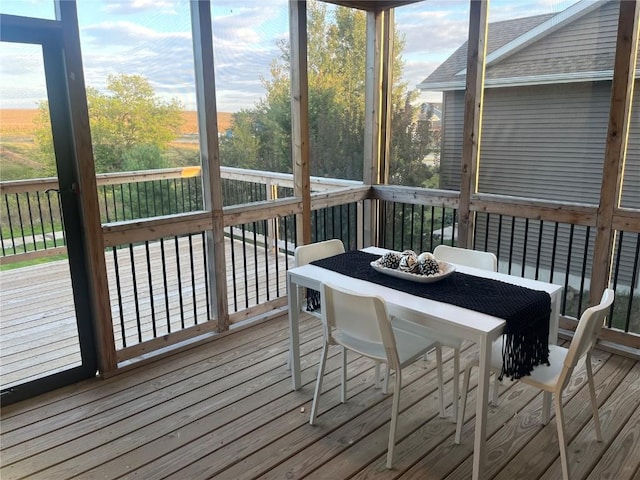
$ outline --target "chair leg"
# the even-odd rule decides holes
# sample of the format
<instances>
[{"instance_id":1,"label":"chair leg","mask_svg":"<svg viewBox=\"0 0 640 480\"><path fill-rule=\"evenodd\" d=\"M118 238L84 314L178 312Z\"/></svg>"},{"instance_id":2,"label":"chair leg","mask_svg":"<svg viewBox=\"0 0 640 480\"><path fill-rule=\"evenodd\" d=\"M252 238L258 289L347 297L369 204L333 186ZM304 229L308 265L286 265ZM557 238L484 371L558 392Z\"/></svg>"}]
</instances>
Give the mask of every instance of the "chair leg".
<instances>
[{"instance_id":1,"label":"chair leg","mask_svg":"<svg viewBox=\"0 0 640 480\"><path fill-rule=\"evenodd\" d=\"M390 363L386 361L385 371L382 388L382 393L386 395L388 392L389 381L390 373Z\"/></svg>"},{"instance_id":2,"label":"chair leg","mask_svg":"<svg viewBox=\"0 0 640 480\"><path fill-rule=\"evenodd\" d=\"M558 435L563 479L565 480L569 480L569 468L567 454L567 445L564 428L564 416L562 402L562 392L557 392L554 397L554 402Z\"/></svg>"},{"instance_id":3,"label":"chair leg","mask_svg":"<svg viewBox=\"0 0 640 480\"><path fill-rule=\"evenodd\" d=\"M468 392L470 376L472 366L470 364L465 370L463 374L463 384L460 402L461 404L458 414L456 428L455 438L454 442L457 444L460 444L461 438L461 432L465 414Z\"/></svg>"},{"instance_id":4,"label":"chair leg","mask_svg":"<svg viewBox=\"0 0 640 480\"><path fill-rule=\"evenodd\" d=\"M342 347L342 357L341 374L342 378L341 393L341 403L345 403L347 399L347 349L344 347Z\"/></svg>"},{"instance_id":5,"label":"chair leg","mask_svg":"<svg viewBox=\"0 0 640 480\"><path fill-rule=\"evenodd\" d=\"M438 385L440 405L440 418L445 418L444 397L444 383L443 379L442 358L442 347L438 345L435 349L436 353L437 365L437 369Z\"/></svg>"},{"instance_id":6,"label":"chair leg","mask_svg":"<svg viewBox=\"0 0 640 480\"><path fill-rule=\"evenodd\" d=\"M453 416L453 421L457 423L459 402L459 384L460 362L460 354L459 349L455 348L454 351L453 381L453 400L452 404Z\"/></svg>"},{"instance_id":7,"label":"chair leg","mask_svg":"<svg viewBox=\"0 0 640 480\"><path fill-rule=\"evenodd\" d=\"M551 417L550 412L551 399L552 393L545 391L543 391L542 417L542 421L543 425L547 425L549 422Z\"/></svg>"},{"instance_id":8,"label":"chair leg","mask_svg":"<svg viewBox=\"0 0 640 480\"><path fill-rule=\"evenodd\" d=\"M310 424L314 425L316 420L321 392L327 357L328 351L328 343L325 341L322 351L321 356L316 384L310 417Z\"/></svg>"},{"instance_id":9,"label":"chair leg","mask_svg":"<svg viewBox=\"0 0 640 480\"><path fill-rule=\"evenodd\" d=\"M392 404L392 409L390 427L386 467L390 469L392 468L395 443L395 439L397 427L397 419L399 411L399 406L401 386L401 369L397 368L395 372L395 380Z\"/></svg>"},{"instance_id":10,"label":"chair leg","mask_svg":"<svg viewBox=\"0 0 640 480\"><path fill-rule=\"evenodd\" d=\"M597 400L596 395L595 388L592 371L591 361L590 356L587 356L586 363L587 379L588 381L591 399L592 411L594 419L595 429L596 433L596 437L599 442L602 442L602 437L600 421L599 417Z\"/></svg>"}]
</instances>

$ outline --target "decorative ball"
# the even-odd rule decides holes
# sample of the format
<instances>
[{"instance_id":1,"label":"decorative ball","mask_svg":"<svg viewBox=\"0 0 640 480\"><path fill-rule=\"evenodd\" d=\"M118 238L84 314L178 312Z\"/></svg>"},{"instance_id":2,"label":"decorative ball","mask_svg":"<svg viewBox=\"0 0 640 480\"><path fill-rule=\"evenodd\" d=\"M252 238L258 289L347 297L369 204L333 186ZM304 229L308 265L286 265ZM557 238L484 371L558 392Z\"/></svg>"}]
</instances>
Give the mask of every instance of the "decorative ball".
<instances>
[{"instance_id":1,"label":"decorative ball","mask_svg":"<svg viewBox=\"0 0 640 480\"><path fill-rule=\"evenodd\" d=\"M401 258L401 255L395 252L388 252L383 255L377 263L382 267L393 269L398 269Z\"/></svg>"},{"instance_id":2,"label":"decorative ball","mask_svg":"<svg viewBox=\"0 0 640 480\"><path fill-rule=\"evenodd\" d=\"M398 268L403 271L412 271L416 268L417 262L417 257L414 252L413 255L409 254L404 254L404 252L400 260Z\"/></svg>"},{"instance_id":3,"label":"decorative ball","mask_svg":"<svg viewBox=\"0 0 640 480\"><path fill-rule=\"evenodd\" d=\"M440 271L438 262L432 258L424 258L423 260L418 262L419 270L420 274L427 276L437 275Z\"/></svg>"},{"instance_id":4,"label":"decorative ball","mask_svg":"<svg viewBox=\"0 0 640 480\"><path fill-rule=\"evenodd\" d=\"M432 253L428 252L422 252L418 257L418 261L423 261L426 259L435 259L435 258Z\"/></svg>"}]
</instances>

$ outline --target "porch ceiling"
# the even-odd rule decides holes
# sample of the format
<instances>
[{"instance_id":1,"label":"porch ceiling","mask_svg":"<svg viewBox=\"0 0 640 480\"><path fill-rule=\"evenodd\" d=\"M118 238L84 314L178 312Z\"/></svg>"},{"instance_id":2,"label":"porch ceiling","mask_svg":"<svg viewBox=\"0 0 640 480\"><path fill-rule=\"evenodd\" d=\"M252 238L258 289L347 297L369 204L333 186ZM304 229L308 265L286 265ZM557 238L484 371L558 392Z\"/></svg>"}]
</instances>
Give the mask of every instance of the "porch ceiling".
<instances>
[{"instance_id":1,"label":"porch ceiling","mask_svg":"<svg viewBox=\"0 0 640 480\"><path fill-rule=\"evenodd\" d=\"M424 0L380 0L376 1L366 0L323 0L325 2L347 7L370 11L378 11L398 7L418 2Z\"/></svg>"}]
</instances>

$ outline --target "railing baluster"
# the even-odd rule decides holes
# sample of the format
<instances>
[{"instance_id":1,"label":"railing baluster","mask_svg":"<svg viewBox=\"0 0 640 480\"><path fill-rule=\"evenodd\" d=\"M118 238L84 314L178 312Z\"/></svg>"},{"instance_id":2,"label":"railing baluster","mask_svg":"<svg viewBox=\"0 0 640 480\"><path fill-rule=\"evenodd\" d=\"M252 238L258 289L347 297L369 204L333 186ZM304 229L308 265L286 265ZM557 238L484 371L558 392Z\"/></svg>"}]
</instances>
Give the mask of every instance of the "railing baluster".
<instances>
[{"instance_id":1,"label":"railing baluster","mask_svg":"<svg viewBox=\"0 0 640 480\"><path fill-rule=\"evenodd\" d=\"M7 219L9 226L9 230L11 234L12 253L14 254L16 253L16 249L15 236L13 233L13 225L11 211L9 204L8 197L5 193L4 198L5 196L5 201L7 212ZM4 248L4 242L3 244L3 250Z\"/></svg>"},{"instance_id":2,"label":"railing baluster","mask_svg":"<svg viewBox=\"0 0 640 480\"><path fill-rule=\"evenodd\" d=\"M269 249L270 251L269 239L267 235L268 227L268 220L261 220L264 233L263 237L264 253L265 275L266 302L270 300L270 284L269 280L270 278L269 271L270 273L269 264ZM256 276L256 282L258 282L258 276ZM277 253L276 255L276 266L277 264Z\"/></svg>"},{"instance_id":3,"label":"railing baluster","mask_svg":"<svg viewBox=\"0 0 640 480\"><path fill-rule=\"evenodd\" d=\"M235 246L235 240L233 230L234 226L230 226L230 236L231 252L232 272L233 294L234 307L234 311L238 311L237 285L236 274L237 270L236 269Z\"/></svg>"},{"instance_id":4,"label":"railing baluster","mask_svg":"<svg viewBox=\"0 0 640 480\"><path fill-rule=\"evenodd\" d=\"M43 215L42 208L40 192L38 191L36 194L37 203L38 207L38 211L40 223L41 232L44 245L44 248L47 249L48 247L46 237L46 233L43 219Z\"/></svg>"},{"instance_id":5,"label":"railing baluster","mask_svg":"<svg viewBox=\"0 0 640 480\"><path fill-rule=\"evenodd\" d=\"M581 279L579 292L577 316L581 315L582 309L582 300L584 289L586 269L587 269L587 263L589 246L590 232L590 226L587 226L586 228L584 249L583 258Z\"/></svg>"},{"instance_id":6,"label":"railing baluster","mask_svg":"<svg viewBox=\"0 0 640 480\"><path fill-rule=\"evenodd\" d=\"M144 243L145 247L146 260L147 266L147 276L149 292L149 300L151 312L151 322L152 326L153 338L157 338L156 318L155 309L155 304L153 286L153 282L151 264L151 259L150 255L149 242L145 241Z\"/></svg>"},{"instance_id":7,"label":"railing baluster","mask_svg":"<svg viewBox=\"0 0 640 480\"><path fill-rule=\"evenodd\" d=\"M116 283L116 288L119 311L119 315L121 331L121 337L123 349L127 347L126 332L124 316L122 296L122 291L120 277L120 271L118 262L117 247L112 247L114 266L115 279Z\"/></svg>"},{"instance_id":8,"label":"railing baluster","mask_svg":"<svg viewBox=\"0 0 640 480\"><path fill-rule=\"evenodd\" d=\"M559 229L559 222L555 222L553 240L552 257L550 269L550 275L549 282L553 284L553 280L555 268L555 264L557 249L557 241Z\"/></svg>"},{"instance_id":9,"label":"railing baluster","mask_svg":"<svg viewBox=\"0 0 640 480\"><path fill-rule=\"evenodd\" d=\"M182 284L181 266L180 257L179 237L174 235L174 242L176 258L177 285L179 300L180 312L181 328L184 329L185 327L185 319L184 302Z\"/></svg>"},{"instance_id":10,"label":"railing baluster","mask_svg":"<svg viewBox=\"0 0 640 480\"><path fill-rule=\"evenodd\" d=\"M535 280L539 280L539 272L540 266L542 245L543 239L543 229L544 223L541 219L539 222L539 227L538 242L536 256L535 279Z\"/></svg>"},{"instance_id":11,"label":"railing baluster","mask_svg":"<svg viewBox=\"0 0 640 480\"><path fill-rule=\"evenodd\" d=\"M273 229L274 235L274 244L275 246L274 251L275 261L276 279L280 279L279 266L279 230L277 227L280 222L276 222L276 219L272 220L277 223ZM280 297L280 284L279 280L276 280L276 297ZM285 248L285 259L286 257L286 250ZM284 217L285 221L286 223L286 217Z\"/></svg>"},{"instance_id":12,"label":"railing baluster","mask_svg":"<svg viewBox=\"0 0 640 480\"><path fill-rule=\"evenodd\" d=\"M570 226L570 236L569 240L567 258L565 276L564 286L564 290L565 294L563 298L562 313L563 315L566 314L566 301L569 284L570 270L573 244L574 236L574 226L572 223Z\"/></svg>"},{"instance_id":13,"label":"railing baluster","mask_svg":"<svg viewBox=\"0 0 640 480\"><path fill-rule=\"evenodd\" d=\"M23 223L21 204L19 197L19 194L15 194L16 199L16 203L17 209L18 219L20 227L20 233L22 240L22 244L24 252L25 254L27 251L27 245Z\"/></svg>"},{"instance_id":14,"label":"railing baluster","mask_svg":"<svg viewBox=\"0 0 640 480\"><path fill-rule=\"evenodd\" d=\"M527 250L528 243L529 223L529 219L527 218L525 219L524 232L523 252L522 255L522 269L521 276L525 278Z\"/></svg>"},{"instance_id":15,"label":"railing baluster","mask_svg":"<svg viewBox=\"0 0 640 480\"><path fill-rule=\"evenodd\" d=\"M511 217L512 219L511 226L510 243L509 247L508 274L511 274L512 267L513 253L514 246L515 224L515 217Z\"/></svg>"},{"instance_id":16,"label":"railing baluster","mask_svg":"<svg viewBox=\"0 0 640 480\"><path fill-rule=\"evenodd\" d=\"M500 213L498 223L498 227L496 255L498 262L498 266L499 266L501 247L502 239L502 235L503 215L501 214Z\"/></svg>"},{"instance_id":17,"label":"railing baluster","mask_svg":"<svg viewBox=\"0 0 640 480\"><path fill-rule=\"evenodd\" d=\"M33 247L34 251L38 251L37 244L35 234L35 230L34 225L31 205L30 194L28 191L26 194L27 205L29 220L29 224L33 243Z\"/></svg>"},{"instance_id":18,"label":"railing baluster","mask_svg":"<svg viewBox=\"0 0 640 480\"><path fill-rule=\"evenodd\" d=\"M54 240L54 247L57 247L57 239L54 221L52 204L51 203L51 192L46 192L47 194L47 198L49 213L50 218L51 230ZM56 197L57 199L57 195L56 193Z\"/></svg>"},{"instance_id":19,"label":"railing baluster","mask_svg":"<svg viewBox=\"0 0 640 480\"><path fill-rule=\"evenodd\" d=\"M245 308L249 308L248 287L247 264L246 238L246 224L242 224L241 231L242 244L243 260L243 272L244 282L245 304Z\"/></svg>"},{"instance_id":20,"label":"railing baluster","mask_svg":"<svg viewBox=\"0 0 640 480\"><path fill-rule=\"evenodd\" d=\"M194 325L198 324L197 306L196 285L195 275L194 254L192 234L188 234L188 238L190 266L191 280L192 297L193 305Z\"/></svg>"},{"instance_id":21,"label":"railing baluster","mask_svg":"<svg viewBox=\"0 0 640 480\"><path fill-rule=\"evenodd\" d=\"M135 311L135 315L138 337L138 342L140 343L143 341L139 300L137 284L136 265L134 254L133 244L129 244L129 253L131 265L132 285L133 291L133 295Z\"/></svg>"},{"instance_id":22,"label":"railing baluster","mask_svg":"<svg viewBox=\"0 0 640 480\"><path fill-rule=\"evenodd\" d=\"M629 332L631 319L632 310L634 299L635 287L637 283L639 270L640 250L640 232L636 236L636 241L635 256L630 285L629 299L627 307L627 311L624 330L625 332Z\"/></svg>"},{"instance_id":23,"label":"railing baluster","mask_svg":"<svg viewBox=\"0 0 640 480\"><path fill-rule=\"evenodd\" d=\"M164 238L160 239L161 252L161 256L163 279L164 296L165 304L165 313L166 317L167 333L172 333L171 322L171 318L169 302L168 280L167 269L166 255L164 242Z\"/></svg>"},{"instance_id":24,"label":"railing baluster","mask_svg":"<svg viewBox=\"0 0 640 480\"><path fill-rule=\"evenodd\" d=\"M253 230L253 241L254 263L254 276L255 284L256 304L260 303L259 288L259 279L258 258L257 247L258 243L257 238L257 222L252 222Z\"/></svg>"},{"instance_id":25,"label":"railing baluster","mask_svg":"<svg viewBox=\"0 0 640 480\"><path fill-rule=\"evenodd\" d=\"M202 231L201 234L201 242L203 254L203 267L204 277L205 299L207 321L212 319L211 313L210 296L209 284L208 265L209 265L208 258L208 254L206 236L206 232Z\"/></svg>"}]
</instances>

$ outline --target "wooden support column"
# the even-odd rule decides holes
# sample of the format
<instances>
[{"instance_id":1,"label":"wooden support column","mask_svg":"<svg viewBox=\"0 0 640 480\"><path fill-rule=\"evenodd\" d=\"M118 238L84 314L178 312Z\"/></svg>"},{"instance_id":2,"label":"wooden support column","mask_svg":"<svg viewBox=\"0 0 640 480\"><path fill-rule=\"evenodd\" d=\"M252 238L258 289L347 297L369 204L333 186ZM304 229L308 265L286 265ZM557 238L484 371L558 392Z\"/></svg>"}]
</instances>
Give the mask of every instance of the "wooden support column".
<instances>
[{"instance_id":1,"label":"wooden support column","mask_svg":"<svg viewBox=\"0 0 640 480\"><path fill-rule=\"evenodd\" d=\"M110 298L105 259L95 170L91 138L79 34L76 6L75 2L55 1L56 19L62 23L62 33L67 83L69 87L68 97L71 113L71 124L74 141L75 166L78 184L77 192L84 231L87 274L89 281L88 289L90 293L94 327L94 333L97 349L97 367L102 376L117 369L116 351L112 323Z\"/></svg>"},{"instance_id":2,"label":"wooden support column","mask_svg":"<svg viewBox=\"0 0 640 480\"><path fill-rule=\"evenodd\" d=\"M383 90L383 49L382 44L384 15L382 11L367 11L366 43L365 102L365 117L363 175L363 181L365 185L374 185L380 183L382 170L381 159L381 110ZM378 215L377 200L366 200L363 230L363 246L378 245L379 236Z\"/></svg>"},{"instance_id":3,"label":"wooden support column","mask_svg":"<svg viewBox=\"0 0 640 480\"><path fill-rule=\"evenodd\" d=\"M477 191L481 133L481 120L484 86L488 8L489 0L470 0L469 33L467 59L465 101L461 170L458 237L457 245L464 248L471 248L473 244L474 218L470 209L471 198Z\"/></svg>"},{"instance_id":4,"label":"wooden support column","mask_svg":"<svg viewBox=\"0 0 640 480\"><path fill-rule=\"evenodd\" d=\"M311 242L311 202L310 169L309 128L308 95L307 50L306 1L300 0L290 0L289 11L291 55L291 69L292 147L294 182L294 195L302 200L302 213L297 215L296 237L298 244L304 245Z\"/></svg>"},{"instance_id":5,"label":"wooden support column","mask_svg":"<svg viewBox=\"0 0 640 480\"><path fill-rule=\"evenodd\" d=\"M218 331L228 330L229 324L225 248L223 208L219 152L214 68L213 39L210 4L208 0L192 0L190 4L191 9L198 121L204 207L212 215L212 230L207 231L206 239L208 276L209 280L209 301L216 315Z\"/></svg>"},{"instance_id":6,"label":"wooden support column","mask_svg":"<svg viewBox=\"0 0 640 480\"><path fill-rule=\"evenodd\" d=\"M596 235L590 289L590 303L595 304L599 302L603 291L609 284L615 239L615 230L612 224L615 211L620 206L626 149L631 110L638 44L640 1L621 1L620 6L609 118L600 199L596 223Z\"/></svg>"}]
</instances>

